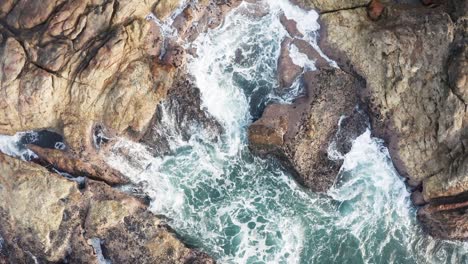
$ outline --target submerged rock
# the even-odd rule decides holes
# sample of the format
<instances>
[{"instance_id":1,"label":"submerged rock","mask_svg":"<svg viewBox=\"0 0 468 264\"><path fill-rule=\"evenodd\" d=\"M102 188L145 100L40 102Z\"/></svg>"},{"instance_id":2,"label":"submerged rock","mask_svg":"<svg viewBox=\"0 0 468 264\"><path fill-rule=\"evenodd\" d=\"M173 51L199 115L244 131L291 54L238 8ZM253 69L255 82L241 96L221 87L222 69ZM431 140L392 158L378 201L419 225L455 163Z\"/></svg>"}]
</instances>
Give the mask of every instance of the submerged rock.
<instances>
[{"instance_id":1,"label":"submerged rock","mask_svg":"<svg viewBox=\"0 0 468 264\"><path fill-rule=\"evenodd\" d=\"M304 81L306 88L306 96L298 99L291 105L272 104L267 107L262 117L249 127L249 146L253 151L262 155L275 155L287 167L295 170L298 181L315 191L324 192L332 185L343 161L329 159L328 147L330 143L338 138L340 145L336 148L344 154L349 151L352 140L364 132L367 127L366 117L355 109L359 104L358 91L364 86L359 80L339 69L329 68L315 72L307 72L304 77ZM340 128L339 124L344 119L353 120L353 122L344 122Z\"/></svg>"}]
</instances>

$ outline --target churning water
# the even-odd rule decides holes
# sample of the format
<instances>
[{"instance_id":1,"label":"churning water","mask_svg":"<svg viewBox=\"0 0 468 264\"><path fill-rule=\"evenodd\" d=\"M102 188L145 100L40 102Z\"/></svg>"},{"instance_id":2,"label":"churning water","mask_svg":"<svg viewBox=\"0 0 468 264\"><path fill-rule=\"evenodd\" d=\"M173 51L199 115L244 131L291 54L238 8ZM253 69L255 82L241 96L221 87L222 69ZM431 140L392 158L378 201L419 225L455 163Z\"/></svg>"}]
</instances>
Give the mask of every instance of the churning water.
<instances>
[{"instance_id":1,"label":"churning water","mask_svg":"<svg viewBox=\"0 0 468 264\"><path fill-rule=\"evenodd\" d=\"M173 154L160 157L142 145L121 139L114 147L108 162L126 175L152 198L151 209L154 213L166 216L171 226L189 243L209 253L221 263L468 263L468 246L462 243L435 240L423 234L415 219L415 210L411 205L405 185L393 167L387 151L380 140L372 137L368 131L355 140L351 152L344 156L344 163L335 186L326 194L316 194L302 188L272 160L263 160L252 155L247 148L246 130L253 118L258 117L267 103L276 100L289 101L290 96L300 94L300 83L287 95L277 95L276 67L281 41L287 34L278 19L281 13L297 21L299 30L304 34L304 39L317 49L316 33L319 28L317 13L303 11L283 0L272 0L253 4L244 3L230 14L222 26L201 36L196 40L197 56L190 61L189 69L201 91L204 108L224 126L225 132L217 143L210 142L201 130L188 141L173 136L171 145ZM294 60L313 70L313 65L298 53ZM164 116L166 130L178 125L168 116ZM292 54L299 52L292 47Z\"/></svg>"}]
</instances>

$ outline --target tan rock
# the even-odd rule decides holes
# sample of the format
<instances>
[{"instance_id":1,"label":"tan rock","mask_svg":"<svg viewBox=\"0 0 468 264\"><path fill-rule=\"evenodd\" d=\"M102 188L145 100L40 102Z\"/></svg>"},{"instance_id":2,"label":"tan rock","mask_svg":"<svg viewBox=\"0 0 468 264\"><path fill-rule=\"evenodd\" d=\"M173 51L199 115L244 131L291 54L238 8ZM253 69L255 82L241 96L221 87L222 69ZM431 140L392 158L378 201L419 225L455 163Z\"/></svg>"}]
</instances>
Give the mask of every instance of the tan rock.
<instances>
[{"instance_id":1,"label":"tan rock","mask_svg":"<svg viewBox=\"0 0 468 264\"><path fill-rule=\"evenodd\" d=\"M158 1L153 10L153 12L157 17L158 19L162 20L166 20L174 11L176 9L181 6L182 2L181 0L161 0L159 1Z\"/></svg>"},{"instance_id":2,"label":"tan rock","mask_svg":"<svg viewBox=\"0 0 468 264\"><path fill-rule=\"evenodd\" d=\"M337 0L333 1L321 0L292 0L292 2L305 9L314 9L320 12L328 12L340 10L367 6L372 0Z\"/></svg>"},{"instance_id":3,"label":"tan rock","mask_svg":"<svg viewBox=\"0 0 468 264\"><path fill-rule=\"evenodd\" d=\"M0 203L0 207L2 222L1 233L5 240L12 241L16 238L20 247L25 246L23 250L32 252L41 251L44 257L51 261L59 261L66 252L70 236L62 228L64 212L71 209L64 201L66 198L71 203L79 201L80 195L75 183L65 180L57 175L43 176L49 174L44 168L33 165L29 165L24 162L11 158L5 156L1 153L0 160L0 165L1 169L0 178L0 195L1 199Z\"/></svg>"},{"instance_id":4,"label":"tan rock","mask_svg":"<svg viewBox=\"0 0 468 264\"><path fill-rule=\"evenodd\" d=\"M24 50L19 42L13 38L10 37L5 40L5 43L1 47L1 51L0 53L4 54L0 63L0 69L2 69L0 72L0 82L2 85L9 85L12 81L16 80L23 69L26 61L26 55Z\"/></svg>"},{"instance_id":5,"label":"tan rock","mask_svg":"<svg viewBox=\"0 0 468 264\"><path fill-rule=\"evenodd\" d=\"M339 11L322 15L326 38L322 39L322 48L340 62L342 66L357 73L366 80L367 86L364 96L370 107L374 132L388 142L391 156L400 174L409 178L409 182L414 186L422 183L422 196L415 200L430 203L419 210L419 217L425 229L437 237L461 239L467 236L466 228L468 221L466 210L462 205L466 200L468 174L466 145L468 141L468 117L465 98L467 88L465 84L466 44L466 21L461 17L452 20L444 8L428 9L405 6L393 5L388 7L378 22L372 22L366 17L365 8Z\"/></svg>"},{"instance_id":6,"label":"tan rock","mask_svg":"<svg viewBox=\"0 0 468 264\"><path fill-rule=\"evenodd\" d=\"M55 149L47 149L32 145L28 145L28 148L32 150L38 157L37 162L47 167L51 166L59 171L68 173L77 176L85 176L97 180L103 181L111 185L124 184L129 182L121 173L110 168L103 160L98 158L98 156L92 156L94 159L83 160L75 157L71 153Z\"/></svg>"},{"instance_id":7,"label":"tan rock","mask_svg":"<svg viewBox=\"0 0 468 264\"><path fill-rule=\"evenodd\" d=\"M95 241L100 242L97 246L106 252L103 257L115 263L185 263L192 261L199 263L214 263L209 257L193 249L189 249L177 239L171 231L157 218L146 210L145 206L137 199L119 192L100 182L89 181L85 189L80 192L75 183L64 178L57 174L51 173L41 166L14 159L0 154L0 222L0 234L9 250L7 257L0 250L0 259L5 258L11 263L22 263L34 261L45 262L98 263L98 259Z\"/></svg>"},{"instance_id":8,"label":"tan rock","mask_svg":"<svg viewBox=\"0 0 468 264\"><path fill-rule=\"evenodd\" d=\"M59 0L46 0L42 1L28 0L19 0L7 17L7 23L11 26L17 29L30 29L40 24L45 22L52 13L55 7L59 5L63 1Z\"/></svg>"}]
</instances>

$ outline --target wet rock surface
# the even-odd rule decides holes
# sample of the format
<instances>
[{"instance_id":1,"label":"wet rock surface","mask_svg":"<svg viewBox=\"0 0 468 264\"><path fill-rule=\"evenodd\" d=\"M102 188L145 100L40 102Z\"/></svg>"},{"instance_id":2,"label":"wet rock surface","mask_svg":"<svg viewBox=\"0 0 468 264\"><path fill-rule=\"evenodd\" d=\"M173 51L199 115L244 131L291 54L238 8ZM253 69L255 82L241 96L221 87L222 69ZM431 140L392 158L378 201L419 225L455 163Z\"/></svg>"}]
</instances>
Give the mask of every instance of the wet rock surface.
<instances>
[{"instance_id":1,"label":"wet rock surface","mask_svg":"<svg viewBox=\"0 0 468 264\"><path fill-rule=\"evenodd\" d=\"M141 140L141 142L153 148L156 155L163 155L171 152L170 146L170 142L179 140L186 141L196 134L201 133L208 135L207 139L216 140L223 131L222 127L208 112L203 109L199 90L194 84L192 78L182 71L183 77L177 77L173 87L169 90L167 98L159 105L149 129Z\"/></svg>"},{"instance_id":2,"label":"wet rock surface","mask_svg":"<svg viewBox=\"0 0 468 264\"><path fill-rule=\"evenodd\" d=\"M378 21L374 22L367 17L366 8L356 8L325 13L321 17L323 28L321 45L327 54L337 61L342 68L366 81L366 88L361 96L369 107L372 126L374 134L386 140L393 160L400 174L408 179L412 186L422 188L421 195L414 195L416 204L420 205L430 203L420 209L419 217L424 228L437 237L460 239L466 239L468 226L466 207L460 205L466 202L468 172L467 163L468 117L465 97L468 87L466 80L467 18L466 5L458 1L448 1L433 8L427 8L417 4L412 5L388 4Z\"/></svg>"},{"instance_id":3,"label":"wet rock surface","mask_svg":"<svg viewBox=\"0 0 468 264\"><path fill-rule=\"evenodd\" d=\"M363 83L349 74L339 69L331 68L325 68L319 71L307 72L303 77L306 89L306 95L298 99L290 105L278 104L269 105L261 118L252 124L249 129L249 143L252 150L261 155L275 155L288 168L292 168L296 175L297 180L314 191L325 192L333 183L342 163L340 159L333 160L329 159L328 148L332 142L337 142L336 150L344 154L350 150L352 140L364 132L367 127L366 117L356 109L359 104L358 90L363 88Z\"/></svg>"}]
</instances>

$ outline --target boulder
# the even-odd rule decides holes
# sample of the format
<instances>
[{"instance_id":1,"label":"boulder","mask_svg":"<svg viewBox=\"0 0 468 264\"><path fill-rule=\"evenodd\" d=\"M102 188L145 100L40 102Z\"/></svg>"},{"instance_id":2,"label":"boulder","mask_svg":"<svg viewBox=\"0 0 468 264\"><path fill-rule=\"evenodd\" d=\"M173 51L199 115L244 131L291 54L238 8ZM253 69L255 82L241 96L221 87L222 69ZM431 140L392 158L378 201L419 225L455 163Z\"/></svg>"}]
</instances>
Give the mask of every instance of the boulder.
<instances>
[{"instance_id":1,"label":"boulder","mask_svg":"<svg viewBox=\"0 0 468 264\"><path fill-rule=\"evenodd\" d=\"M249 128L249 145L252 151L261 155L272 155L278 158L285 167L292 168L299 182L316 192L325 192L332 186L342 163L340 159L333 160L329 159L328 146L339 137L339 144L338 151L343 151L342 155L349 151L352 140L364 132L367 127L366 117L357 110L359 103L358 91L363 88L363 83L349 74L339 69L331 68L325 68L319 71L307 72L303 77L306 88L306 96L299 98L290 105L273 104L268 106L260 119L253 123ZM353 121L347 122L339 129L339 122L348 119Z\"/></svg>"}]
</instances>

